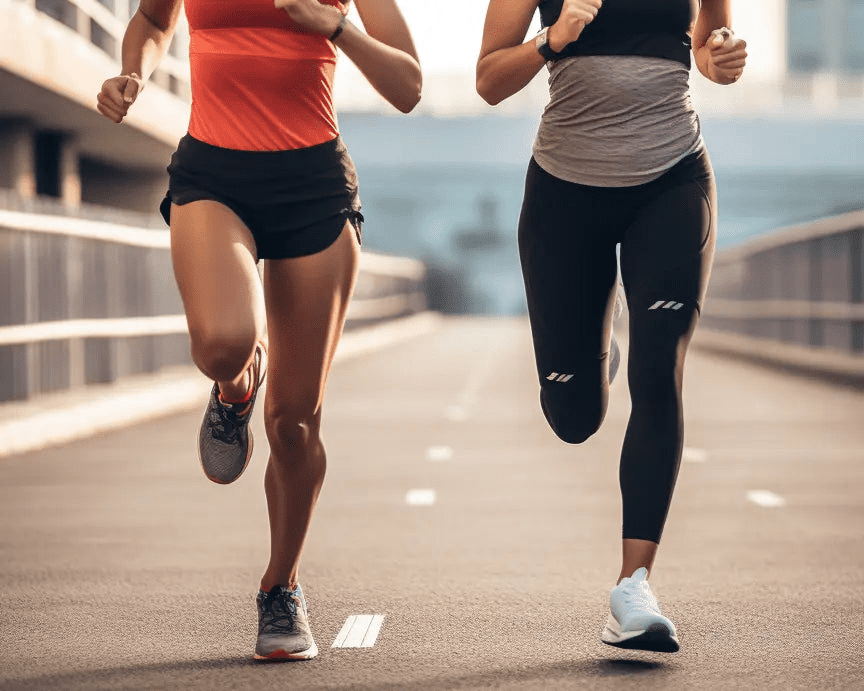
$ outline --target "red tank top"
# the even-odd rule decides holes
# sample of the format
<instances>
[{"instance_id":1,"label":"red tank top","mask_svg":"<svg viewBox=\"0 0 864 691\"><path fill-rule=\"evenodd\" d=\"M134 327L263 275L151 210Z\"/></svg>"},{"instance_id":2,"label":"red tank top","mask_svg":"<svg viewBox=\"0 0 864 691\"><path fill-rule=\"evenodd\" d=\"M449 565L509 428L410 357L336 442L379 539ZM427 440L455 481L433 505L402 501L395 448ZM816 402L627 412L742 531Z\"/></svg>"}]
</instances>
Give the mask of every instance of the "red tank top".
<instances>
[{"instance_id":1,"label":"red tank top","mask_svg":"<svg viewBox=\"0 0 864 691\"><path fill-rule=\"evenodd\" d=\"M189 135L212 145L239 150L284 150L308 147L335 139L338 131L332 96L336 51L332 43L322 35L305 31L293 22L284 10L275 8L272 0L184 0L190 31L190 56L192 103ZM326 4L340 6L339 0L319 0Z\"/></svg>"}]
</instances>

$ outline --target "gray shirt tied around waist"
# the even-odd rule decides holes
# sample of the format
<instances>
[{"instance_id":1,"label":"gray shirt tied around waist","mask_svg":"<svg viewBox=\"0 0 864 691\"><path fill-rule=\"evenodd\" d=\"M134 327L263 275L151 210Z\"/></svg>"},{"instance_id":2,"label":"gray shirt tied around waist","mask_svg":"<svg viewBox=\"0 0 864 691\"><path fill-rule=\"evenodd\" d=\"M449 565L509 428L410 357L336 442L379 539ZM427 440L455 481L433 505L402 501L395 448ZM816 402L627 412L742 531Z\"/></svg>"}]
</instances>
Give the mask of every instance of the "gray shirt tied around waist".
<instances>
[{"instance_id":1,"label":"gray shirt tied around waist","mask_svg":"<svg viewBox=\"0 0 864 691\"><path fill-rule=\"evenodd\" d=\"M534 158L543 169L558 178L580 184L601 187L628 187L646 183L659 177L688 155L699 150L703 145L699 120L693 108L689 93L689 72L683 64L669 59L638 56L576 56L549 63L550 100L543 114L533 149Z\"/></svg>"}]
</instances>

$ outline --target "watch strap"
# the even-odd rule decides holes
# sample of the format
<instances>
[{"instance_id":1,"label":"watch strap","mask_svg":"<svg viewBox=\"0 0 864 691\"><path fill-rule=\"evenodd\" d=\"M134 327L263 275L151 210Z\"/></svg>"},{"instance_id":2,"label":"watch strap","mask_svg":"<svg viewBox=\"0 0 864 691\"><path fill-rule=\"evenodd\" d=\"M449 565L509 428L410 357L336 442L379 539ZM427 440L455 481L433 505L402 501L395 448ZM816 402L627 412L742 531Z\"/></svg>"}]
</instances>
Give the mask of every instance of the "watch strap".
<instances>
[{"instance_id":1,"label":"watch strap","mask_svg":"<svg viewBox=\"0 0 864 691\"><path fill-rule=\"evenodd\" d=\"M343 14L337 27L333 33L329 38L330 41L333 42L342 34L347 24L348 20L347 15Z\"/></svg>"},{"instance_id":2,"label":"watch strap","mask_svg":"<svg viewBox=\"0 0 864 691\"><path fill-rule=\"evenodd\" d=\"M535 39L535 45L538 52L547 62L554 60L558 57L558 54L552 50L548 42L548 26L539 33Z\"/></svg>"}]
</instances>

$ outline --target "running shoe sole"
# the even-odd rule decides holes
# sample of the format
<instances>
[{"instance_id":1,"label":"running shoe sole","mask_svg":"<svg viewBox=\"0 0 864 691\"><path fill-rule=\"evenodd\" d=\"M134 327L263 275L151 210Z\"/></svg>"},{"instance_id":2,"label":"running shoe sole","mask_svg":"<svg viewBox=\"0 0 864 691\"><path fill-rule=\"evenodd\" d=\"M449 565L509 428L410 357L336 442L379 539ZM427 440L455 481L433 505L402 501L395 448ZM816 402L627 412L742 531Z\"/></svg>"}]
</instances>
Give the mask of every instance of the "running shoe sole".
<instances>
[{"instance_id":1,"label":"running shoe sole","mask_svg":"<svg viewBox=\"0 0 864 691\"><path fill-rule=\"evenodd\" d=\"M318 652L317 646L313 641L313 645L308 649L304 651L294 652L289 652L282 650L276 650L266 655L261 655L256 651L254 655L254 659L260 661L278 661L301 660L309 660L317 656Z\"/></svg>"},{"instance_id":2,"label":"running shoe sole","mask_svg":"<svg viewBox=\"0 0 864 691\"><path fill-rule=\"evenodd\" d=\"M641 631L621 632L617 621L610 615L605 628L601 636L601 641L606 644L617 648L672 653L679 651L679 642L675 634L671 633L669 629L665 624L658 622Z\"/></svg>"}]
</instances>

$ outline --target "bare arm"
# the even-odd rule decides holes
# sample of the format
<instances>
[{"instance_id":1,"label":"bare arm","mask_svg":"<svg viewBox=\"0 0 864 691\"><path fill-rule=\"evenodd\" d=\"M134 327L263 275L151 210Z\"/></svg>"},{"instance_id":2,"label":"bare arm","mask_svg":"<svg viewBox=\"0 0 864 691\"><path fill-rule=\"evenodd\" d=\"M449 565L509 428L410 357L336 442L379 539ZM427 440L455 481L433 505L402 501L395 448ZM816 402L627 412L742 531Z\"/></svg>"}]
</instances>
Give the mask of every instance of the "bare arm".
<instances>
[{"instance_id":1,"label":"bare arm","mask_svg":"<svg viewBox=\"0 0 864 691\"><path fill-rule=\"evenodd\" d=\"M418 59L412 38L395 0L355 0L365 32L346 20L341 34L333 41L356 66L380 95L400 111L406 113L410 112L419 101L422 87L422 76ZM343 19L341 11L333 6L321 4L318 0L275 0L275 5L284 9L294 21L308 29L329 37L334 33Z\"/></svg>"},{"instance_id":2,"label":"bare arm","mask_svg":"<svg viewBox=\"0 0 864 691\"><path fill-rule=\"evenodd\" d=\"M743 73L747 58L746 42L734 36L730 30L732 22L730 0L703 0L693 33L692 42L696 66L705 77L716 83L725 85L736 82Z\"/></svg>"},{"instance_id":3,"label":"bare arm","mask_svg":"<svg viewBox=\"0 0 864 691\"><path fill-rule=\"evenodd\" d=\"M546 62L538 52L533 38L523 42L539 0L490 0L487 12L480 53L476 69L476 90L492 106L518 92L530 82ZM573 41L577 40L582 31L596 16L602 5L602 0L565 0L560 16L554 25L549 28L548 39L550 48L557 52Z\"/></svg>"},{"instance_id":4,"label":"bare arm","mask_svg":"<svg viewBox=\"0 0 864 691\"><path fill-rule=\"evenodd\" d=\"M102 89L97 97L97 108L104 116L117 123L121 122L159 62L167 51L174 33L182 6L182 0L141 0L139 7L131 19L124 35L121 54L122 67L120 76L112 78L103 83Z\"/></svg>"}]
</instances>

